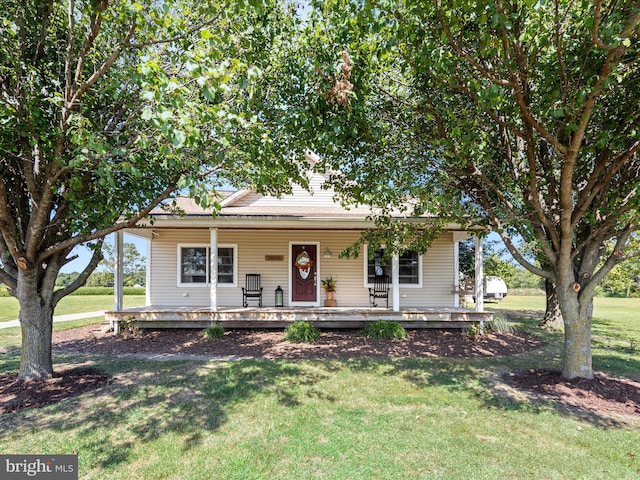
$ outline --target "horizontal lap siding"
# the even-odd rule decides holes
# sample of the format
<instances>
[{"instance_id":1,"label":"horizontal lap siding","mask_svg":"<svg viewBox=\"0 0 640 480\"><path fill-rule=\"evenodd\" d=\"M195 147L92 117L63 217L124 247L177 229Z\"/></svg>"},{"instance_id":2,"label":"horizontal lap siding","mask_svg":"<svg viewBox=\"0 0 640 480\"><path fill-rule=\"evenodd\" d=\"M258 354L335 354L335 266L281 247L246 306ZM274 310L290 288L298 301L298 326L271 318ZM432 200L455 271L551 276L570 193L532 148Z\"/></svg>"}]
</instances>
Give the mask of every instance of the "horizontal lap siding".
<instances>
[{"instance_id":1,"label":"horizontal lap siding","mask_svg":"<svg viewBox=\"0 0 640 480\"><path fill-rule=\"evenodd\" d=\"M360 236L359 232L352 232L334 231L332 232L320 232L321 238L319 253L320 269L319 278L323 279L331 276L336 282L336 290L334 297L338 306L364 306L368 304L368 291L364 288L362 258L354 259L339 258L340 252L357 241ZM331 258L324 258L324 253L328 246L331 253ZM321 290L320 296L323 305L326 297L324 290Z\"/></svg>"},{"instance_id":2,"label":"horizontal lap siding","mask_svg":"<svg viewBox=\"0 0 640 480\"><path fill-rule=\"evenodd\" d=\"M238 248L238 288L218 288L218 306L237 306L242 304L242 291L245 281L245 274L256 273L261 275L261 285L263 289L263 306L275 306L275 290L279 284L284 291L284 298L287 299L287 252L286 233L262 231L231 231L219 230L218 237L218 243L237 244ZM266 261L265 256L284 256L282 261L276 260ZM250 301L250 305L257 305L257 301Z\"/></svg>"},{"instance_id":3,"label":"horizontal lap siding","mask_svg":"<svg viewBox=\"0 0 640 480\"><path fill-rule=\"evenodd\" d=\"M221 231L219 235L219 243L237 243L239 254L238 271L241 288L246 273L260 273L264 288L263 305L271 306L275 305L275 290L278 285L282 287L286 304L289 297L289 288L290 242L315 244L319 241L318 250L318 281L332 275L338 282L337 288L340 295L336 297L340 306L361 306L366 303L367 299L362 282L362 274L357 275L356 270L361 268L361 264L356 260L338 259L341 250L357 240L359 233L353 232L302 231L298 232L276 231ZM222 306L233 306L238 304L241 299L241 290L233 293L218 289L218 304ZM283 255L283 261L267 261L264 257ZM324 253L328 246L331 252L331 258L324 258ZM323 304L325 296L321 288L319 294L320 303Z\"/></svg>"},{"instance_id":4,"label":"horizontal lap siding","mask_svg":"<svg viewBox=\"0 0 640 480\"><path fill-rule=\"evenodd\" d=\"M292 185L292 193L278 197L264 196L257 193L251 193L240 199L233 202L233 206L240 207L257 206L255 207L274 206L280 207L283 206L302 206L310 203L315 207L323 207L321 206L335 207L336 203L333 198L335 192L331 189L323 189L321 185L325 182L325 178L321 175L316 174L310 181L310 188L312 193L297 185Z\"/></svg>"},{"instance_id":5,"label":"horizontal lap siding","mask_svg":"<svg viewBox=\"0 0 640 480\"><path fill-rule=\"evenodd\" d=\"M260 273L263 287L263 306L273 306L275 302L275 289L279 284L284 291L285 305L289 296L289 243L318 243L318 281L331 275L336 281L336 299L339 306L368 306L368 291L364 284L364 261L362 257L355 259L339 259L340 252L360 238L358 232L327 230L303 231L225 230L219 229L218 234L218 244L237 244L238 264L238 287L218 287L218 306L240 306L242 299L241 289L246 273ZM181 243L209 245L209 229L158 229L151 245L151 302L155 305L180 306L209 306L210 287L178 287L177 282L177 244ZM453 245L448 234L433 243L432 248L423 256L423 289L401 288L400 307L453 306ZM321 306L325 298L324 290L320 289L319 298ZM276 257L281 255L283 260L265 260L267 256ZM328 247L332 258L323 258Z\"/></svg>"},{"instance_id":6,"label":"horizontal lap siding","mask_svg":"<svg viewBox=\"0 0 640 480\"><path fill-rule=\"evenodd\" d=\"M151 243L151 305L182 306L208 306L210 302L210 290L208 286L199 287L178 287L177 282L178 269L177 258L177 244L201 244L208 245L210 241L209 229L182 229L168 230L154 230L154 236Z\"/></svg>"},{"instance_id":7,"label":"horizontal lap siding","mask_svg":"<svg viewBox=\"0 0 640 480\"><path fill-rule=\"evenodd\" d=\"M401 297L400 304L405 307L442 307L454 305L454 294L452 293L454 281L454 248L451 234L447 233L432 243L429 249L423 256L423 276L422 289L410 288L400 288Z\"/></svg>"}]
</instances>

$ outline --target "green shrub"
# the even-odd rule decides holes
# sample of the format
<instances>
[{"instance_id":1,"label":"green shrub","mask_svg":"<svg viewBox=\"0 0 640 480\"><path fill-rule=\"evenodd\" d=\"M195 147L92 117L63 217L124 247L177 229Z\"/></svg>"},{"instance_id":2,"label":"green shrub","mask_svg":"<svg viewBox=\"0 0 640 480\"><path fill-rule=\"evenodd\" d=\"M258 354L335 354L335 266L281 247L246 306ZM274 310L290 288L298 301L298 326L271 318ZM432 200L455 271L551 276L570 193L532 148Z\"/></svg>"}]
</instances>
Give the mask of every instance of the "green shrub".
<instances>
[{"instance_id":1,"label":"green shrub","mask_svg":"<svg viewBox=\"0 0 640 480\"><path fill-rule=\"evenodd\" d=\"M474 341L483 334L483 332L481 328L479 323L472 323L467 330L467 335L470 340Z\"/></svg>"},{"instance_id":2,"label":"green shrub","mask_svg":"<svg viewBox=\"0 0 640 480\"><path fill-rule=\"evenodd\" d=\"M488 332L499 333L505 332L510 333L516 333L517 330L515 326L508 321L503 315L498 314L494 314L493 320L491 322L487 322L485 325Z\"/></svg>"},{"instance_id":3,"label":"green shrub","mask_svg":"<svg viewBox=\"0 0 640 480\"><path fill-rule=\"evenodd\" d=\"M361 331L361 335L371 338L388 340L395 339L401 339L406 337L406 330L398 323L393 321L383 320L378 320L366 323L364 327Z\"/></svg>"},{"instance_id":4,"label":"green shrub","mask_svg":"<svg viewBox=\"0 0 640 480\"><path fill-rule=\"evenodd\" d=\"M224 336L225 331L221 324L214 323L203 330L203 337L210 339L221 338Z\"/></svg>"},{"instance_id":5,"label":"green shrub","mask_svg":"<svg viewBox=\"0 0 640 480\"><path fill-rule=\"evenodd\" d=\"M311 343L316 341L320 335L320 330L308 321L296 321L288 326L285 330L284 335L285 339L290 342L303 343Z\"/></svg>"},{"instance_id":6,"label":"green shrub","mask_svg":"<svg viewBox=\"0 0 640 480\"><path fill-rule=\"evenodd\" d=\"M123 335L138 336L140 333L140 329L135 325L136 319L132 316L128 316L121 318L118 322L118 334Z\"/></svg>"}]
</instances>

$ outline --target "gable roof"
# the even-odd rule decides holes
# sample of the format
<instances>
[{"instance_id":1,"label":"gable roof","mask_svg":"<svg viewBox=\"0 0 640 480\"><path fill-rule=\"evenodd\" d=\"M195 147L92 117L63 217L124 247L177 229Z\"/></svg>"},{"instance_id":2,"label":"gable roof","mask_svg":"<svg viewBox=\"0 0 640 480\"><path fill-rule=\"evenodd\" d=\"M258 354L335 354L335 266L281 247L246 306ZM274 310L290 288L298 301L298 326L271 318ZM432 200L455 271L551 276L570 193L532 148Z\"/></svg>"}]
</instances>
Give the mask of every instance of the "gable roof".
<instances>
[{"instance_id":1,"label":"gable roof","mask_svg":"<svg viewBox=\"0 0 640 480\"><path fill-rule=\"evenodd\" d=\"M278 197L262 194L249 190L218 192L222 197L220 210L214 214L214 208L203 209L191 198L184 196L175 198L175 205L184 213L180 215L175 213L175 208L163 209L161 205L150 213L150 217L154 219L152 228L202 228L221 227L245 229L325 229L360 230L372 226L372 216L379 212L376 208L365 205L345 206L336 199L335 191L331 188L322 187L328 176L313 173L309 182L309 190L293 184L291 193ZM398 211L396 218L413 221L423 221L432 217L410 218ZM451 231L463 230L459 224L449 224L444 227Z\"/></svg>"},{"instance_id":2,"label":"gable roof","mask_svg":"<svg viewBox=\"0 0 640 480\"><path fill-rule=\"evenodd\" d=\"M226 218L270 218L309 219L341 219L363 220L374 212L372 208L367 206L345 207L335 200L335 193L333 189L321 187L326 180L325 175L315 174L311 177L309 191L297 185L292 185L292 192L278 197L260 194L250 190L241 190L234 192L219 192L223 198L220 203L221 209L215 216L215 220L222 220ZM175 199L176 206L188 217L205 217L212 218L213 208L202 208L191 198L182 196ZM159 207L152 211L150 215L157 219L174 217L170 210Z\"/></svg>"}]
</instances>

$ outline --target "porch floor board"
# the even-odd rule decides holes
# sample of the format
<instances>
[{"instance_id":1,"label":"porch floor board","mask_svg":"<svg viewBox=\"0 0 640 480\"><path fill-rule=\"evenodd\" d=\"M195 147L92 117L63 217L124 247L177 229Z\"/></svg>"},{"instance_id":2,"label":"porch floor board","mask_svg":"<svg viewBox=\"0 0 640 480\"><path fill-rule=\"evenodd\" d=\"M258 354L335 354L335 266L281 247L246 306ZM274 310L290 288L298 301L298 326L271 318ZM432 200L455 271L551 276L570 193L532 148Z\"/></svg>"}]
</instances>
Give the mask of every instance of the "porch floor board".
<instances>
[{"instance_id":1,"label":"porch floor board","mask_svg":"<svg viewBox=\"0 0 640 480\"><path fill-rule=\"evenodd\" d=\"M112 324L117 321L133 319L136 325L141 328L205 328L213 323L218 323L227 328L283 328L296 321L303 320L311 322L319 328L362 328L366 322L377 320L398 321L404 328L436 328L441 329L466 328L475 323L492 321L494 315L490 312L481 312L460 308L449 307L416 309L410 308L395 312L392 309L361 307L221 307L214 311L207 307L144 306L106 312L105 320Z\"/></svg>"}]
</instances>

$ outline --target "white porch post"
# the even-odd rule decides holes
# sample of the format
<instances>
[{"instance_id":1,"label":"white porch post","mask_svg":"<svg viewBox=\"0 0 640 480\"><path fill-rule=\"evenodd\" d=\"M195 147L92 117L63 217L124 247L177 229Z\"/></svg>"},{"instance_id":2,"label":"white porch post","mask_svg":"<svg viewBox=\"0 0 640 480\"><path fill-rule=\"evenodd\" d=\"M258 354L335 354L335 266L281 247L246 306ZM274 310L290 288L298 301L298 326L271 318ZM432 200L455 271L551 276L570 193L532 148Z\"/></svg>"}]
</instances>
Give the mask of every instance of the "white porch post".
<instances>
[{"instance_id":1,"label":"white porch post","mask_svg":"<svg viewBox=\"0 0 640 480\"><path fill-rule=\"evenodd\" d=\"M145 293L145 302L146 306L151 306L151 290L150 292L151 284L151 262L153 234L150 238L146 240L147 250L146 260L145 279L145 286L146 284Z\"/></svg>"},{"instance_id":2,"label":"white porch post","mask_svg":"<svg viewBox=\"0 0 640 480\"><path fill-rule=\"evenodd\" d=\"M210 288L210 311L217 311L217 288L218 266L217 250L218 250L217 228L210 228L210 279L211 283Z\"/></svg>"},{"instance_id":3,"label":"white porch post","mask_svg":"<svg viewBox=\"0 0 640 480\"><path fill-rule=\"evenodd\" d=\"M121 230L114 233L114 239L115 263L114 274L114 309L117 311L121 311L123 307L123 233Z\"/></svg>"},{"instance_id":4,"label":"white porch post","mask_svg":"<svg viewBox=\"0 0 640 480\"><path fill-rule=\"evenodd\" d=\"M399 277L399 254L394 254L392 258L392 287L393 297L392 306L394 312L400 312L400 300Z\"/></svg>"},{"instance_id":5,"label":"white porch post","mask_svg":"<svg viewBox=\"0 0 640 480\"><path fill-rule=\"evenodd\" d=\"M484 312L483 301L484 292L483 289L483 254L482 239L476 236L475 243L475 302L476 306L475 310L478 312Z\"/></svg>"},{"instance_id":6,"label":"white porch post","mask_svg":"<svg viewBox=\"0 0 640 480\"><path fill-rule=\"evenodd\" d=\"M123 310L123 233L121 230L114 233L114 248L115 254L114 277L114 310L117 312ZM112 322L113 335L118 335L119 331L119 325L117 320Z\"/></svg>"},{"instance_id":7,"label":"white porch post","mask_svg":"<svg viewBox=\"0 0 640 480\"><path fill-rule=\"evenodd\" d=\"M454 270L453 274L454 282L453 288L454 294L454 307L460 307L460 279L459 256L459 241L455 241L454 237Z\"/></svg>"}]
</instances>

